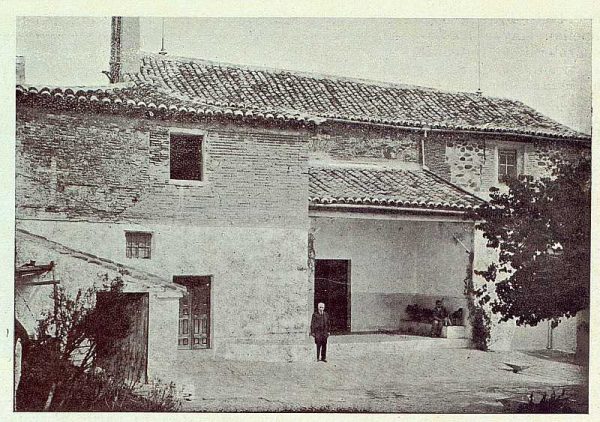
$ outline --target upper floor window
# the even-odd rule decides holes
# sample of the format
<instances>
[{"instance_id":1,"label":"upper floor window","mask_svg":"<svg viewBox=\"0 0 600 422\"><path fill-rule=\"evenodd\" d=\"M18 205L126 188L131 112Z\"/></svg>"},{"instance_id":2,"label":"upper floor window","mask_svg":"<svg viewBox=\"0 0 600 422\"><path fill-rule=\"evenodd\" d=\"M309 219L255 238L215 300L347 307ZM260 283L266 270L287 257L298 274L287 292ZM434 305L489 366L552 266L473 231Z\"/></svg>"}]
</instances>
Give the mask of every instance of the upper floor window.
<instances>
[{"instance_id":1,"label":"upper floor window","mask_svg":"<svg viewBox=\"0 0 600 422\"><path fill-rule=\"evenodd\" d=\"M517 177L518 173L517 150L515 149L498 149L498 181L503 182L508 179Z\"/></svg>"},{"instance_id":2,"label":"upper floor window","mask_svg":"<svg viewBox=\"0 0 600 422\"><path fill-rule=\"evenodd\" d=\"M170 179L175 180L199 181L203 180L203 171L202 136L186 134L170 134Z\"/></svg>"},{"instance_id":3,"label":"upper floor window","mask_svg":"<svg viewBox=\"0 0 600 422\"><path fill-rule=\"evenodd\" d=\"M143 259L151 259L151 241L152 237L151 233L141 232L125 232L126 240L126 258Z\"/></svg>"}]
</instances>

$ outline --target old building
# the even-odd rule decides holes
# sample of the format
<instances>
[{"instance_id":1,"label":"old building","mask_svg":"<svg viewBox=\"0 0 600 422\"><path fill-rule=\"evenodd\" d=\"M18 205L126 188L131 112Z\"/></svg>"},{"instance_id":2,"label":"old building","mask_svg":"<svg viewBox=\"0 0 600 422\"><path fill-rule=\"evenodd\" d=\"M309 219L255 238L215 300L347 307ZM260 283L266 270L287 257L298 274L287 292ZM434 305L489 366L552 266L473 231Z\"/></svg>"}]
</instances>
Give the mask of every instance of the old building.
<instances>
[{"instance_id":1,"label":"old building","mask_svg":"<svg viewBox=\"0 0 600 422\"><path fill-rule=\"evenodd\" d=\"M337 333L398 331L410 304L429 306L442 297L451 310L469 309L463 288L473 272L468 253L477 247L473 224L466 216L505 175L545 173L551 153L569 155L589 150L590 138L553 121L517 101L410 86L219 63L139 52L139 21L135 18L114 18L109 86L71 87L17 86L16 222L18 267L31 260L56 263L62 285L71 289L94 282L101 274L124 274L128 291L148 293L147 368L150 375L161 375L165 361L191 366L195 361L217 357L253 359L311 359L308 325L315 302L325 301Z\"/></svg>"}]
</instances>

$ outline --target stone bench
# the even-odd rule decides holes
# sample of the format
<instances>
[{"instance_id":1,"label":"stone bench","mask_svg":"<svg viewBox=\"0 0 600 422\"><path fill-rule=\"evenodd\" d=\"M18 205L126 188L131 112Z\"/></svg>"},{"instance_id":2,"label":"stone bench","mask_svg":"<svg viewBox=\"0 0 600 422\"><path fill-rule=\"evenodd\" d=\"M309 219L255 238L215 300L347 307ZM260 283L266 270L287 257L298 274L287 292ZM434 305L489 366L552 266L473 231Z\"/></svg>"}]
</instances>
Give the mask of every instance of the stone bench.
<instances>
[{"instance_id":1,"label":"stone bench","mask_svg":"<svg viewBox=\"0 0 600 422\"><path fill-rule=\"evenodd\" d=\"M410 334L428 336L430 335L432 327L431 323L404 320L400 322L400 331L405 334ZM465 339L469 337L465 326L453 325L455 326L443 326L441 336L442 338L457 339Z\"/></svg>"}]
</instances>

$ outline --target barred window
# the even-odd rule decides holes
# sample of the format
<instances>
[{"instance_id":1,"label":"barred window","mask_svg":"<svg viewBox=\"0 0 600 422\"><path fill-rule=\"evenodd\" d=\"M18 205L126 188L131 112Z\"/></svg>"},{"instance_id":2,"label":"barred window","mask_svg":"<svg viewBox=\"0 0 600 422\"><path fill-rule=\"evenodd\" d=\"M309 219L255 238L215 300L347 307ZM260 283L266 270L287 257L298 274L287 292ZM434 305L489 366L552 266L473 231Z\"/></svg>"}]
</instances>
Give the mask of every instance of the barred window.
<instances>
[{"instance_id":1,"label":"barred window","mask_svg":"<svg viewBox=\"0 0 600 422\"><path fill-rule=\"evenodd\" d=\"M136 259L151 259L151 240L152 236L151 233L139 232L126 232L126 257Z\"/></svg>"}]
</instances>

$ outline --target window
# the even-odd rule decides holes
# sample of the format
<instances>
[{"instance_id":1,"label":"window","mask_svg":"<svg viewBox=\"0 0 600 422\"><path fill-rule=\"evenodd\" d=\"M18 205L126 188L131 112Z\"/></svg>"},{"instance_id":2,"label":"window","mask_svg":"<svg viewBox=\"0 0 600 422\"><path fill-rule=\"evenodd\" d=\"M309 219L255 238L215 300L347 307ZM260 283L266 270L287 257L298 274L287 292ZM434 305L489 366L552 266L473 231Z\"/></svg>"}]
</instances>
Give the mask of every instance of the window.
<instances>
[{"instance_id":1,"label":"window","mask_svg":"<svg viewBox=\"0 0 600 422\"><path fill-rule=\"evenodd\" d=\"M517 151L513 149L510 150L504 149L502 150L498 150L498 181L503 182L508 179L517 177L518 173L517 158Z\"/></svg>"},{"instance_id":2,"label":"window","mask_svg":"<svg viewBox=\"0 0 600 422\"><path fill-rule=\"evenodd\" d=\"M152 236L151 233L139 232L125 232L126 240L126 257L136 259L151 259L151 240Z\"/></svg>"},{"instance_id":3,"label":"window","mask_svg":"<svg viewBox=\"0 0 600 422\"><path fill-rule=\"evenodd\" d=\"M203 176L202 159L202 136L182 134L171 134L170 139L170 179L175 180L201 181Z\"/></svg>"},{"instance_id":4,"label":"window","mask_svg":"<svg viewBox=\"0 0 600 422\"><path fill-rule=\"evenodd\" d=\"M174 282L186 287L186 292L179 302L178 349L205 349L210 347L210 306L211 278L207 276L174 276Z\"/></svg>"}]
</instances>

